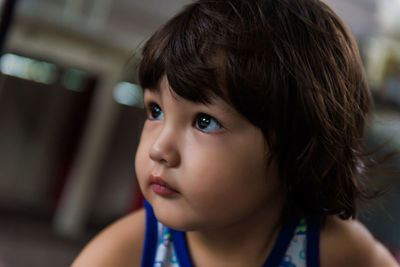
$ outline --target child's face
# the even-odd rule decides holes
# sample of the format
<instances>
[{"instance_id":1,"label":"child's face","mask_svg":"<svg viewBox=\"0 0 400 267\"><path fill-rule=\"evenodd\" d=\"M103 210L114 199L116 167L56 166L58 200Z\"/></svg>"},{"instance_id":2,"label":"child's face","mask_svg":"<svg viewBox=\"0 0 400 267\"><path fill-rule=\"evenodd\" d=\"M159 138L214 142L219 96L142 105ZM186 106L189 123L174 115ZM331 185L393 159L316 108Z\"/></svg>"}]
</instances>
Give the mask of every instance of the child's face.
<instances>
[{"instance_id":1,"label":"child's face","mask_svg":"<svg viewBox=\"0 0 400 267\"><path fill-rule=\"evenodd\" d=\"M240 221L272 207L280 207L282 196L275 168L267 165L267 150L262 131L250 123L222 99L216 98L208 105L191 102L171 93L167 79L163 77L160 84L160 91L156 92L145 90L144 98L148 116L144 126L135 161L136 172L142 192L153 208L158 220L170 227L182 230L196 230L223 227Z\"/></svg>"}]
</instances>

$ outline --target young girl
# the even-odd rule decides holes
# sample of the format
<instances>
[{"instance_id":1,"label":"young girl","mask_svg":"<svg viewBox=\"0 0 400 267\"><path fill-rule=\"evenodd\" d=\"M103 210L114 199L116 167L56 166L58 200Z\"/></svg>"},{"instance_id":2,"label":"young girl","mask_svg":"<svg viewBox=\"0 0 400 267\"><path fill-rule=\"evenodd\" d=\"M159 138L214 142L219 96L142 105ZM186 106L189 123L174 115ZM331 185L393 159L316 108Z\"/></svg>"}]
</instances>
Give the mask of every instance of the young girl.
<instances>
[{"instance_id":1,"label":"young girl","mask_svg":"<svg viewBox=\"0 0 400 267\"><path fill-rule=\"evenodd\" d=\"M367 116L371 108L371 99L356 43L336 14L320 0L199 0L189 5L152 36L145 45L139 72L148 117L145 123L135 161L138 180L145 199L145 208L123 218L105 230L88 245L74 262L73 267L104 266L231 266L396 266L395 261L384 247L355 219L358 199L368 196L362 181L367 159L363 150L363 134Z\"/></svg>"}]
</instances>

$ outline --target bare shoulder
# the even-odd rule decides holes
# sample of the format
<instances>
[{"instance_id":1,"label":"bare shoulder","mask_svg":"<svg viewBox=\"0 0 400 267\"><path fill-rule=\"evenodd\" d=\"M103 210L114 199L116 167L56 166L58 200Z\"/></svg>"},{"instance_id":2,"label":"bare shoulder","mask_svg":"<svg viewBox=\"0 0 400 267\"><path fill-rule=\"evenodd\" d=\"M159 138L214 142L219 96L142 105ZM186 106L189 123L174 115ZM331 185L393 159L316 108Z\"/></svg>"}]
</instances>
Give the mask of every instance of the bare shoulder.
<instances>
[{"instance_id":1,"label":"bare shoulder","mask_svg":"<svg viewBox=\"0 0 400 267\"><path fill-rule=\"evenodd\" d=\"M89 266L96 267L105 267L114 266L118 267L129 266L140 266L143 247L145 228L145 211L142 209L120 219L102 231L85 247L72 264L72 267L85 267Z\"/></svg>"},{"instance_id":2,"label":"bare shoulder","mask_svg":"<svg viewBox=\"0 0 400 267\"><path fill-rule=\"evenodd\" d=\"M321 230L320 239L320 253L321 267L352 266L375 267L388 266L386 267L399 266L386 248L382 244L375 240L369 231L359 222L355 220L342 220L334 216L330 216Z\"/></svg>"}]
</instances>

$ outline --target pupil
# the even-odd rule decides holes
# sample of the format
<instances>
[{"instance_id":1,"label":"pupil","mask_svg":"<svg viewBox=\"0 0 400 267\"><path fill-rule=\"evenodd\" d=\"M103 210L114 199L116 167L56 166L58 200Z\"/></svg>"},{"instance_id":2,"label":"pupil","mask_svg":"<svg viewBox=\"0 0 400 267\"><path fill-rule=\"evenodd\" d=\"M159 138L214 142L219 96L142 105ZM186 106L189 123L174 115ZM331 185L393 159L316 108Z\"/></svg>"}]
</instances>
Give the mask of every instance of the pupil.
<instances>
[{"instance_id":1,"label":"pupil","mask_svg":"<svg viewBox=\"0 0 400 267\"><path fill-rule=\"evenodd\" d=\"M210 119L207 117L201 117L199 122L199 126L202 128L206 128L210 123Z\"/></svg>"},{"instance_id":2,"label":"pupil","mask_svg":"<svg viewBox=\"0 0 400 267\"><path fill-rule=\"evenodd\" d=\"M154 105L152 112L152 116L156 118L157 117L159 116L160 112L160 111L159 107L155 106Z\"/></svg>"}]
</instances>

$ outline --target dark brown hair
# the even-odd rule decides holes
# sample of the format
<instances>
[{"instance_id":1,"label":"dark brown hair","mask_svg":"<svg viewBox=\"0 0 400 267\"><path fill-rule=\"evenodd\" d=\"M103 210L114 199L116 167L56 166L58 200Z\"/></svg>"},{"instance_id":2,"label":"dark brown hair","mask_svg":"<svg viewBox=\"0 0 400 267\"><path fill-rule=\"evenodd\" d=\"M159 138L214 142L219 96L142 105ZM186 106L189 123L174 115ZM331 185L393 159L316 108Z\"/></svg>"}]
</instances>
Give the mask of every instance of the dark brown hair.
<instances>
[{"instance_id":1,"label":"dark brown hair","mask_svg":"<svg viewBox=\"0 0 400 267\"><path fill-rule=\"evenodd\" d=\"M357 210L356 200L368 196L361 180L366 165L363 141L366 118L372 103L357 45L339 17L326 5L318 0L199 0L189 5L169 21L148 40L143 49L143 57L139 70L139 77L142 88L157 89L161 76L166 75L173 91L180 96L192 101L207 103L212 96L222 97L253 124L261 129L269 146L270 158L277 162L282 183L287 191L285 214L310 215L322 215L335 214L343 218L355 217Z\"/></svg>"}]
</instances>

